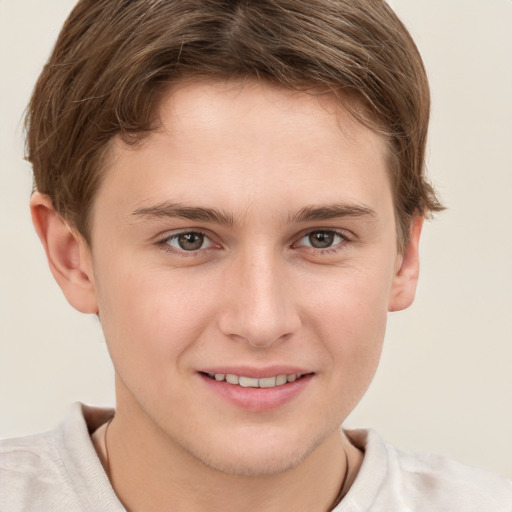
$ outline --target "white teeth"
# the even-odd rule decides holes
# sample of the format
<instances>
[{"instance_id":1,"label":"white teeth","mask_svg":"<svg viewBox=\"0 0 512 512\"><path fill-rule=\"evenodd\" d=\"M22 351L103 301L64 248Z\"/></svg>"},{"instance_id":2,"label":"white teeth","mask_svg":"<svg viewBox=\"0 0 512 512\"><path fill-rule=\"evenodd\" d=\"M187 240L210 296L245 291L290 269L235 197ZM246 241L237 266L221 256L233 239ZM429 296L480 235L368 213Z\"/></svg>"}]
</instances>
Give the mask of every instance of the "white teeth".
<instances>
[{"instance_id":1,"label":"white teeth","mask_svg":"<svg viewBox=\"0 0 512 512\"><path fill-rule=\"evenodd\" d=\"M264 388L268 388L277 386L276 385L276 377L269 377L267 378L263 378L259 379L259 387Z\"/></svg>"},{"instance_id":2,"label":"white teeth","mask_svg":"<svg viewBox=\"0 0 512 512\"><path fill-rule=\"evenodd\" d=\"M287 376L285 375L278 375L276 378L276 385L282 385L286 383L287 383Z\"/></svg>"},{"instance_id":3,"label":"white teeth","mask_svg":"<svg viewBox=\"0 0 512 512\"><path fill-rule=\"evenodd\" d=\"M302 376L301 374L280 375L272 377L259 378L254 378L243 376L239 376L232 374L207 374L213 379L217 381L225 381L230 384L239 385L243 387L259 388L270 388L283 385L287 383L292 383Z\"/></svg>"},{"instance_id":4,"label":"white teeth","mask_svg":"<svg viewBox=\"0 0 512 512\"><path fill-rule=\"evenodd\" d=\"M235 375L231 374L227 374L225 377L226 382L230 383L231 384L239 384L239 377Z\"/></svg>"},{"instance_id":5,"label":"white teeth","mask_svg":"<svg viewBox=\"0 0 512 512\"><path fill-rule=\"evenodd\" d=\"M239 385L243 387L259 387L259 379L255 378L250 378L241 376L240 378L239 376Z\"/></svg>"}]
</instances>

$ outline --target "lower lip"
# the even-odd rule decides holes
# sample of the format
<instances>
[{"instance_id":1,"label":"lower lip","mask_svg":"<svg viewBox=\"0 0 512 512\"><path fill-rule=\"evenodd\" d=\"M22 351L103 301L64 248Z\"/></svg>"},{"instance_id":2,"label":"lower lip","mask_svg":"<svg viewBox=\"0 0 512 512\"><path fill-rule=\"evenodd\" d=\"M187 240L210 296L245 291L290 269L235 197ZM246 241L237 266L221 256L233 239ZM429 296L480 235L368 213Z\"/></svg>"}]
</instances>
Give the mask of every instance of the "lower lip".
<instances>
[{"instance_id":1,"label":"lower lip","mask_svg":"<svg viewBox=\"0 0 512 512\"><path fill-rule=\"evenodd\" d=\"M302 377L294 382L270 388L253 388L230 384L224 381L216 381L203 374L199 374L202 380L214 393L238 407L253 412L262 412L278 408L290 402L303 392L311 381L313 374L309 374Z\"/></svg>"}]
</instances>

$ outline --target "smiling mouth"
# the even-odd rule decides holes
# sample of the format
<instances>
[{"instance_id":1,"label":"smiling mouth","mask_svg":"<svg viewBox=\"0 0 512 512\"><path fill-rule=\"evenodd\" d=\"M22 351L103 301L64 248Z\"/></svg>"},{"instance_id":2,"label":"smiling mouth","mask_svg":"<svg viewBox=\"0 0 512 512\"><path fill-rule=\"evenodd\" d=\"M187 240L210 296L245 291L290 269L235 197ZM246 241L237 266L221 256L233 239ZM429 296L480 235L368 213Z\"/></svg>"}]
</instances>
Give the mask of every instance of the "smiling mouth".
<instances>
[{"instance_id":1,"label":"smiling mouth","mask_svg":"<svg viewBox=\"0 0 512 512\"><path fill-rule=\"evenodd\" d=\"M262 378L255 378L232 374L210 373L203 373L209 378L213 380L247 388L272 388L285 385L285 384L292 383L302 378L308 374L288 374L290 375L283 374L275 376Z\"/></svg>"}]
</instances>

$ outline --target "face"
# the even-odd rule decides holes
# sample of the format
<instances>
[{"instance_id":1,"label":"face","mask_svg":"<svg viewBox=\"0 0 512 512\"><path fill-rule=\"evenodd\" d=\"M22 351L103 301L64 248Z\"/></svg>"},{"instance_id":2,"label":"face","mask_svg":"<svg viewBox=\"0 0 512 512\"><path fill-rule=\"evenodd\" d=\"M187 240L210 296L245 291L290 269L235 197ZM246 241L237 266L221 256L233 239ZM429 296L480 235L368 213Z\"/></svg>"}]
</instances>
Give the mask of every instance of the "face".
<instances>
[{"instance_id":1,"label":"face","mask_svg":"<svg viewBox=\"0 0 512 512\"><path fill-rule=\"evenodd\" d=\"M329 96L314 96L254 83L209 82L184 85L168 94L160 109L162 126L134 150L116 139L104 180L93 209L91 273L99 314L115 369L119 419L126 410L141 433L156 428L162 441L182 450L208 466L231 473L256 474L275 473L295 465L337 435L338 427L359 401L373 377L379 359L388 309L395 309L403 257L397 253L396 228L383 139L355 121Z\"/></svg>"}]
</instances>

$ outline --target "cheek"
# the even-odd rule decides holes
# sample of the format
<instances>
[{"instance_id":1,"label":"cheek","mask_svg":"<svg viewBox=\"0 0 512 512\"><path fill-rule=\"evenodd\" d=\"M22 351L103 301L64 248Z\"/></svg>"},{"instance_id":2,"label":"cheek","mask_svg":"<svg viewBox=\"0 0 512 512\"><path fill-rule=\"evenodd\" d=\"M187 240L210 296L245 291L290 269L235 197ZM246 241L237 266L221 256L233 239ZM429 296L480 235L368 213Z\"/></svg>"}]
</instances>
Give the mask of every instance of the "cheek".
<instances>
[{"instance_id":1,"label":"cheek","mask_svg":"<svg viewBox=\"0 0 512 512\"><path fill-rule=\"evenodd\" d=\"M338 334L341 339L357 341L357 346L372 344L373 340L382 338L384 333L392 279L392 272L384 272L382 268L368 266L359 268L343 269L337 274L323 279L323 287L318 281L314 287L312 282L306 289L316 291L310 294L310 299L308 309L319 324L330 331L328 338L336 338Z\"/></svg>"},{"instance_id":2,"label":"cheek","mask_svg":"<svg viewBox=\"0 0 512 512\"><path fill-rule=\"evenodd\" d=\"M385 308L374 309L367 303L354 304L349 301L349 305L336 307L331 305L330 315L333 321L328 324L324 324L324 331L321 335L325 341L325 348L330 357L329 366L330 370L329 375L327 395L331 397L331 405L330 409L331 420L336 424L341 424L359 403L370 385L375 375L381 355L387 316Z\"/></svg>"},{"instance_id":3,"label":"cheek","mask_svg":"<svg viewBox=\"0 0 512 512\"><path fill-rule=\"evenodd\" d=\"M330 319L322 323L318 330L324 331L320 337L324 339L334 366L342 370L343 375L359 380L366 375L371 379L379 360L385 332L387 316L386 302L380 297L371 297L365 296L359 300L348 290L344 293L340 293L338 301L333 301L323 307Z\"/></svg>"},{"instance_id":4,"label":"cheek","mask_svg":"<svg viewBox=\"0 0 512 512\"><path fill-rule=\"evenodd\" d=\"M131 271L132 265L119 265L116 270L102 276L100 280L102 284L97 293L100 313L100 319L110 353L116 370L121 372L125 368L134 368L136 372L145 373L154 371L161 368L179 365L179 359L195 341L209 318L208 303L201 288L185 280L177 278L172 271L157 273L139 266L136 271ZM155 377L163 378L165 372L156 372ZM132 361L138 361L135 366Z\"/></svg>"},{"instance_id":5,"label":"cheek","mask_svg":"<svg viewBox=\"0 0 512 512\"><path fill-rule=\"evenodd\" d=\"M333 393L338 393L341 388L355 405L366 390L374 375L380 358L387 320L387 308L390 286L390 276L368 270L364 271L357 271L334 280L336 286L332 286L322 294L316 294L316 300L310 305L310 311L317 312L310 317L310 322L329 358L331 367L335 376L332 381Z\"/></svg>"}]
</instances>

